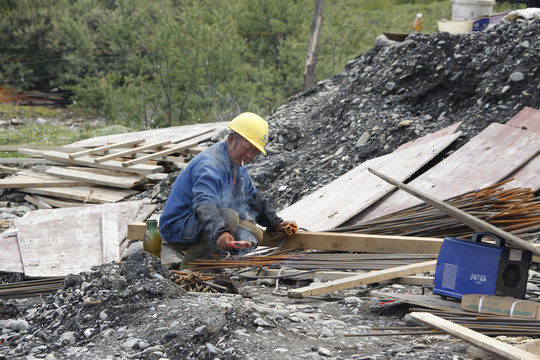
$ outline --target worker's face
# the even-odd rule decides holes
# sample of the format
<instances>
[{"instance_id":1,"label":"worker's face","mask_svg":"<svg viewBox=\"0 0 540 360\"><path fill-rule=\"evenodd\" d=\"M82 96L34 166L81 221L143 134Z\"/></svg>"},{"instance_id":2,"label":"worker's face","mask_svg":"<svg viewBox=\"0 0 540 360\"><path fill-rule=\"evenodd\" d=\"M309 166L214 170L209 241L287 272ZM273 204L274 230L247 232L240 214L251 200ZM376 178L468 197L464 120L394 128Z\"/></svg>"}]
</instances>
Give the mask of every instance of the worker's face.
<instances>
[{"instance_id":1,"label":"worker's face","mask_svg":"<svg viewBox=\"0 0 540 360\"><path fill-rule=\"evenodd\" d=\"M257 148L248 141L241 137L230 136L227 140L229 155L230 158L233 163L239 166L245 165L253 161L259 152Z\"/></svg>"}]
</instances>

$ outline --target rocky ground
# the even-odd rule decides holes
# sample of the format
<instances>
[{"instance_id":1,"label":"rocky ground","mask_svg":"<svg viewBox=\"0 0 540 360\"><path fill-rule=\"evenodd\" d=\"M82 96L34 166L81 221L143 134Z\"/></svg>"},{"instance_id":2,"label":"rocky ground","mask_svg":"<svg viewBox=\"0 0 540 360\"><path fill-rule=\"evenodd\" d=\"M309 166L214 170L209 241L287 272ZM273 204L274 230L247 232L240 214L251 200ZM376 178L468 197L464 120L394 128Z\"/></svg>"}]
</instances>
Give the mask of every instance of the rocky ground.
<instances>
[{"instance_id":1,"label":"rocky ground","mask_svg":"<svg viewBox=\"0 0 540 360\"><path fill-rule=\"evenodd\" d=\"M0 301L0 359L312 359L464 359L467 344L445 335L411 336L346 336L350 334L367 334L372 326L406 325L407 305L384 304L386 299L371 297L369 291L375 288L398 292L420 292L419 288L380 284L338 292L327 298L290 299L283 295L288 288L306 286L305 282L280 279L276 287L273 279L250 280L229 274L238 294L212 295L186 293L168 280L166 271L155 258L137 251L120 264L106 264L87 274L73 274L65 279L65 288L50 296ZM338 75L318 83L316 87L292 97L288 103L275 110L268 119L270 127L269 156L259 158L250 167L254 179L276 208L283 208L341 175L366 160L391 152L401 144L459 121L463 121L463 135L454 150L492 122L504 123L526 106L540 109L540 39L540 20L525 21L519 20L475 33L456 35L442 33L410 35L404 42L378 47L350 61ZM155 200L162 206L176 173L160 185L161 191Z\"/></svg>"}]
</instances>

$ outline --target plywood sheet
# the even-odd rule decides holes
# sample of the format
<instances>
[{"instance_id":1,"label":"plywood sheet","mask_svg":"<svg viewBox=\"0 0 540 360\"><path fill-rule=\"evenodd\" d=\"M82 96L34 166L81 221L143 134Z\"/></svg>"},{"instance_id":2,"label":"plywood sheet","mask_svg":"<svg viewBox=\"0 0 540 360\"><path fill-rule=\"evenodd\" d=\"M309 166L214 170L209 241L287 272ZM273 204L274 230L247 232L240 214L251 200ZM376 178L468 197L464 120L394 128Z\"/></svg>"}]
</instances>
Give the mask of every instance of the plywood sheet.
<instances>
[{"instance_id":1,"label":"plywood sheet","mask_svg":"<svg viewBox=\"0 0 540 360\"><path fill-rule=\"evenodd\" d=\"M507 177L515 180L503 185L503 188L509 189L518 187L529 188L535 191L540 190L540 155L537 155L517 170ZM521 128L525 128L530 131L540 132L540 111L529 107L526 107L506 123L508 125L515 126Z\"/></svg>"},{"instance_id":2,"label":"plywood sheet","mask_svg":"<svg viewBox=\"0 0 540 360\"><path fill-rule=\"evenodd\" d=\"M493 123L450 156L408 184L415 189L430 195L439 200L443 200L497 183L514 171L540 151L540 133L537 133L506 125ZM348 225L356 224L420 204L422 201L402 190L397 190L364 214L360 214L346 224Z\"/></svg>"},{"instance_id":3,"label":"plywood sheet","mask_svg":"<svg viewBox=\"0 0 540 360\"><path fill-rule=\"evenodd\" d=\"M536 132L540 132L540 111L529 107L525 107L525 108L507 122L506 125L515 126L515 127L524 128L528 130Z\"/></svg>"},{"instance_id":4,"label":"plywood sheet","mask_svg":"<svg viewBox=\"0 0 540 360\"><path fill-rule=\"evenodd\" d=\"M23 265L19 247L17 238L16 231L12 231L8 230L0 235L0 247L3 251L0 251L0 271L4 272L23 273Z\"/></svg>"},{"instance_id":5,"label":"plywood sheet","mask_svg":"<svg viewBox=\"0 0 540 360\"><path fill-rule=\"evenodd\" d=\"M25 275L32 277L64 276L71 273L77 273L90 270L92 266L102 264L105 255L105 259L113 259L111 246L117 247L114 253L118 260L120 253L120 243L127 235L127 224L135 220L144 201L130 201L121 203L46 210L37 210L15 220L15 225L19 232L18 237ZM116 239L102 239L102 234L110 234L112 228L117 228ZM110 224L116 217L117 227Z\"/></svg>"},{"instance_id":6,"label":"plywood sheet","mask_svg":"<svg viewBox=\"0 0 540 360\"><path fill-rule=\"evenodd\" d=\"M311 231L321 231L335 228L375 202L395 188L370 173L367 169L371 167L383 172L392 173L394 177L405 180L448 146L459 137L459 133L438 137L426 142L420 142L418 146L414 145L381 157L367 161L325 186L278 213L282 218L296 221L298 225Z\"/></svg>"}]
</instances>

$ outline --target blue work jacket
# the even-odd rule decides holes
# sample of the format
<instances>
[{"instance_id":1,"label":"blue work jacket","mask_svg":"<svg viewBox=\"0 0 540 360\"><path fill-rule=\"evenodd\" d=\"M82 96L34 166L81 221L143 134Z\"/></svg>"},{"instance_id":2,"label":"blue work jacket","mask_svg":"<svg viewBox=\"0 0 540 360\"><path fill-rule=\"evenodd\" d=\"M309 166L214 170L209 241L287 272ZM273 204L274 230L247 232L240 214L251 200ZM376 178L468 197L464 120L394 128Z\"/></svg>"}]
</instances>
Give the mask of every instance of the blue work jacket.
<instances>
[{"instance_id":1,"label":"blue work jacket","mask_svg":"<svg viewBox=\"0 0 540 360\"><path fill-rule=\"evenodd\" d=\"M159 230L162 238L168 242L185 243L194 243L198 240L202 227L195 214L196 207L205 202L210 202L219 208L230 208L238 212L240 219L253 220L258 216L248 207L248 200L258 193L248 173L247 167L239 167L230 161L226 140L213 145L193 158L185 169L181 171L175 182L160 218Z\"/></svg>"}]
</instances>

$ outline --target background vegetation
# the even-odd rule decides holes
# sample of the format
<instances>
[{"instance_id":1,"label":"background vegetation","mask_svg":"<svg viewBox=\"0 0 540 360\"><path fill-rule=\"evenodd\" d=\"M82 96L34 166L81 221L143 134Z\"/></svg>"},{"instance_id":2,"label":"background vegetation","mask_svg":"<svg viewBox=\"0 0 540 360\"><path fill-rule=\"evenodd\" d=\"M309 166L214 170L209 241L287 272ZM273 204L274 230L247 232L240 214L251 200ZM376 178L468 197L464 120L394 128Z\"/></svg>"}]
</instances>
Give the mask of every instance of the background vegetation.
<instances>
[{"instance_id":1,"label":"background vegetation","mask_svg":"<svg viewBox=\"0 0 540 360\"><path fill-rule=\"evenodd\" d=\"M95 116L104 116L110 124L119 124L135 129L178 125L199 122L224 121L241 111L254 111L264 116L302 90L303 74L314 6L314 0L209 0L199 1L177 0L2 0L0 6L0 85L20 90L26 89L71 91L73 106ZM372 48L376 37L384 32L408 33L417 12L424 13L424 32L435 32L437 20L451 17L452 5L451 0L326 0L324 8L324 19L316 74L319 80L331 77L341 70L348 61ZM510 5L501 3L495 10L508 9Z\"/></svg>"}]
</instances>

